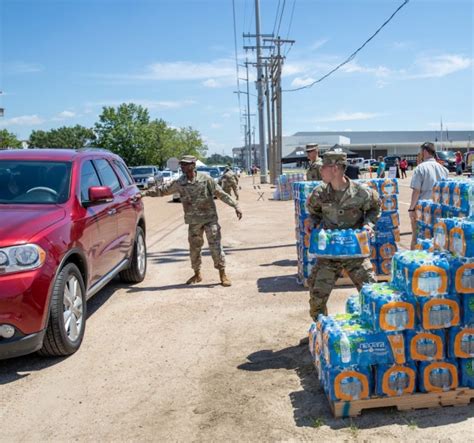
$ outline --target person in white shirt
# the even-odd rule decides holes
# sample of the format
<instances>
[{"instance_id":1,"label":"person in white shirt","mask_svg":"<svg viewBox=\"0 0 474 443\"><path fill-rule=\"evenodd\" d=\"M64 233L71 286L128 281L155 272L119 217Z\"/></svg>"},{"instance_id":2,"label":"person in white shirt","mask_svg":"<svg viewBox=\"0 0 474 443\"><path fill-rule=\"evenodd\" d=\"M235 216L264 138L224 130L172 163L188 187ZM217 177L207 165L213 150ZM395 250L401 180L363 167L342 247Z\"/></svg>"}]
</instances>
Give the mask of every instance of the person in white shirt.
<instances>
[{"instance_id":1,"label":"person in white shirt","mask_svg":"<svg viewBox=\"0 0 474 443\"><path fill-rule=\"evenodd\" d=\"M411 249L415 249L417 232L415 214L415 208L419 200L432 198L432 191L435 183L442 179L446 179L450 172L443 166L436 161L436 152L435 145L430 142L426 142L421 145L421 152L422 162L415 169L412 177L410 186L412 189L411 203L408 210L410 217L412 228L412 234Z\"/></svg>"}]
</instances>

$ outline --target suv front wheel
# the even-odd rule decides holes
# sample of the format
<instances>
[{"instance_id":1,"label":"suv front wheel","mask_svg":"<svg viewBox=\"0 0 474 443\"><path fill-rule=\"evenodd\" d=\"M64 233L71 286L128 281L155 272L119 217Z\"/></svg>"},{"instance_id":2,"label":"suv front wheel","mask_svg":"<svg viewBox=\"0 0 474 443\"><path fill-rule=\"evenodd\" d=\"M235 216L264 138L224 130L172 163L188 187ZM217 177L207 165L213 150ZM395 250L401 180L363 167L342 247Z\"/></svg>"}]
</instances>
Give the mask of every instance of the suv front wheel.
<instances>
[{"instance_id":1,"label":"suv front wheel","mask_svg":"<svg viewBox=\"0 0 474 443\"><path fill-rule=\"evenodd\" d=\"M130 264L128 268L120 272L120 277L123 282L132 283L138 283L144 280L146 273L147 266L146 249L145 235L143 229L138 225L136 232L135 240Z\"/></svg>"},{"instance_id":2,"label":"suv front wheel","mask_svg":"<svg viewBox=\"0 0 474 443\"><path fill-rule=\"evenodd\" d=\"M39 353L45 356L64 356L72 354L79 349L84 335L86 322L86 312L87 308L84 284L82 274L74 263L68 263L58 274L54 283L50 309L50 313L47 330L44 339L43 346Z\"/></svg>"}]
</instances>

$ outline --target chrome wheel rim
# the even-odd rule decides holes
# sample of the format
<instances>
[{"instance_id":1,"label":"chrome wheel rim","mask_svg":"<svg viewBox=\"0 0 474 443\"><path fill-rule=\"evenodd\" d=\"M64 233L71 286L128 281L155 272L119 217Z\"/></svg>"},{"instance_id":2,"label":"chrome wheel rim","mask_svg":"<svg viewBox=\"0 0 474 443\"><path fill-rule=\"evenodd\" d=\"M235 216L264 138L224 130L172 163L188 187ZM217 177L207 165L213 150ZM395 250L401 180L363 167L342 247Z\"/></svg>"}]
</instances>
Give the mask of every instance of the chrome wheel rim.
<instances>
[{"instance_id":1,"label":"chrome wheel rim","mask_svg":"<svg viewBox=\"0 0 474 443\"><path fill-rule=\"evenodd\" d=\"M83 315L84 311L81 286L80 286L79 281L75 275L70 275L64 288L63 304L64 312L63 310L64 329L69 340L73 342L79 338L83 327Z\"/></svg>"},{"instance_id":2,"label":"chrome wheel rim","mask_svg":"<svg viewBox=\"0 0 474 443\"><path fill-rule=\"evenodd\" d=\"M136 254L137 252L137 260L138 270L141 276L142 275L143 275L145 271L146 261L146 248L144 239L142 235L139 235L137 241Z\"/></svg>"}]
</instances>

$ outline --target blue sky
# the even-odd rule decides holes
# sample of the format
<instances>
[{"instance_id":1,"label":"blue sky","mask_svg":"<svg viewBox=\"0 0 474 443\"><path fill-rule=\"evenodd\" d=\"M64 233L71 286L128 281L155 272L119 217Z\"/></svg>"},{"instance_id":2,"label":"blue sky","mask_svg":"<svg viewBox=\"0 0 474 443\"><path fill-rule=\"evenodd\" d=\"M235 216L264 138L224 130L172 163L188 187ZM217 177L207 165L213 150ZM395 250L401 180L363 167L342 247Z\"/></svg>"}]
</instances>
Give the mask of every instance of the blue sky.
<instances>
[{"instance_id":1,"label":"blue sky","mask_svg":"<svg viewBox=\"0 0 474 443\"><path fill-rule=\"evenodd\" d=\"M232 0L0 0L1 37L0 104L5 110L0 126L26 139L32 130L79 124L92 127L103 107L131 101L147 107L152 118L162 118L174 127L191 126L200 131L211 152L231 154L232 147L243 145L242 115L247 98L242 95L240 110L236 93L236 75ZM283 133L289 135L297 131L388 130L430 130L439 128L441 116L448 130L474 129L473 106L473 2L469 0L411 0L353 61L325 80L309 89L283 94ZM282 85L285 90L304 85L320 77L340 63L366 40L403 1L399 0L261 0L261 32L270 33L278 27L277 8L284 5L279 34L297 41L286 56ZM254 0L235 0L238 53L239 64L245 60L242 32L255 33ZM255 112L256 97L251 96L251 113ZM247 56L253 61L256 54L249 52ZM252 82L249 91L257 93ZM240 67L240 78L246 75ZM294 4L293 20L289 23Z\"/></svg>"}]
</instances>

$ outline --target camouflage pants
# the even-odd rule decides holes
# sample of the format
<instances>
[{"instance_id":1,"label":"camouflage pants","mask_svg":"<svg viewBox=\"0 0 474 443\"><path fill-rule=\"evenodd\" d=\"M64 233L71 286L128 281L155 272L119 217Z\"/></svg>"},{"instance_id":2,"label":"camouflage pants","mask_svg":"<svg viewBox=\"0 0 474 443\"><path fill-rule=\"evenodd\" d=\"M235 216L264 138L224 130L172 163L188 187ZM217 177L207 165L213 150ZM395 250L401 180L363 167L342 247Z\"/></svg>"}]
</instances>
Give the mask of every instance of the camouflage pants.
<instances>
[{"instance_id":1,"label":"camouflage pants","mask_svg":"<svg viewBox=\"0 0 474 443\"><path fill-rule=\"evenodd\" d=\"M239 200L238 186L235 184L231 184L233 185L224 185L223 188L224 192L228 193L227 194L231 195L231 191L233 191L235 195L237 200Z\"/></svg>"},{"instance_id":2,"label":"camouflage pants","mask_svg":"<svg viewBox=\"0 0 474 443\"><path fill-rule=\"evenodd\" d=\"M201 266L201 251L204 241L203 236L205 231L215 269L225 269L225 255L221 243L221 230L220 226L216 221L204 224L189 224L188 237L190 248L190 252L191 264L194 271L200 270Z\"/></svg>"},{"instance_id":3,"label":"camouflage pants","mask_svg":"<svg viewBox=\"0 0 474 443\"><path fill-rule=\"evenodd\" d=\"M340 260L324 259L319 259L314 267L308 280L310 291L310 315L314 320L320 314L327 315L327 304L330 294L341 271L345 269L354 284L359 291L364 283L375 282L375 276L372 265L369 258L359 258L357 259L344 259Z\"/></svg>"}]
</instances>

